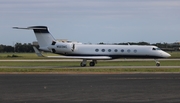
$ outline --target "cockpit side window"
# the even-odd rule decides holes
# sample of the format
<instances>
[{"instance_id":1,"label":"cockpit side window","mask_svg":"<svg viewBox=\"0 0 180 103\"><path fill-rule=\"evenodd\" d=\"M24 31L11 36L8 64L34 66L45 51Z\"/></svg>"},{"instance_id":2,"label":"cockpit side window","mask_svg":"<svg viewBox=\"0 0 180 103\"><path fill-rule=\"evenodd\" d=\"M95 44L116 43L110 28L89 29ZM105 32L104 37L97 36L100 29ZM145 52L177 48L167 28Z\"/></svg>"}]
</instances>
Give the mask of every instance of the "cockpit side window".
<instances>
[{"instance_id":1,"label":"cockpit side window","mask_svg":"<svg viewBox=\"0 0 180 103\"><path fill-rule=\"evenodd\" d=\"M152 48L152 50L162 50L159 48Z\"/></svg>"}]
</instances>

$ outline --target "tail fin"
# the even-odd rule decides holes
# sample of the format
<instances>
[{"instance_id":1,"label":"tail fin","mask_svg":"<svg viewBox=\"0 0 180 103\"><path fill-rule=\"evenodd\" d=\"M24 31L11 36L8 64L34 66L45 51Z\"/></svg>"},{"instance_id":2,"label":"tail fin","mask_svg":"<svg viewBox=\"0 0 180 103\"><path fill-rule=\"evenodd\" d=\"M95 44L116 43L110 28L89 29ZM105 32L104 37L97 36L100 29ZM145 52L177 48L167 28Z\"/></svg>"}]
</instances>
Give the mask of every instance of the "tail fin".
<instances>
[{"instance_id":1,"label":"tail fin","mask_svg":"<svg viewBox=\"0 0 180 103\"><path fill-rule=\"evenodd\" d=\"M53 40L54 42L55 40L48 30L49 29L45 26L32 26L30 27L25 28L17 27L12 27L15 29L22 29L33 30L36 36L38 43L40 47L40 49L44 50L48 50L47 46L48 48L49 44L50 46Z\"/></svg>"}]
</instances>

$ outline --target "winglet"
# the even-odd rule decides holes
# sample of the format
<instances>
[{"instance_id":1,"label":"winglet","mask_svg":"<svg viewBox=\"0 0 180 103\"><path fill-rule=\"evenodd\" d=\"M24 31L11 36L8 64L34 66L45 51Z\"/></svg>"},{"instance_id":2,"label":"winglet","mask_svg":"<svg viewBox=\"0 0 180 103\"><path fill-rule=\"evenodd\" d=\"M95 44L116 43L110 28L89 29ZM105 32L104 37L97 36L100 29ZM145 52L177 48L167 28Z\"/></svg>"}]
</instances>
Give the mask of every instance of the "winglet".
<instances>
[{"instance_id":1,"label":"winglet","mask_svg":"<svg viewBox=\"0 0 180 103\"><path fill-rule=\"evenodd\" d=\"M44 57L38 49L34 46L33 47L33 48L38 57Z\"/></svg>"}]
</instances>

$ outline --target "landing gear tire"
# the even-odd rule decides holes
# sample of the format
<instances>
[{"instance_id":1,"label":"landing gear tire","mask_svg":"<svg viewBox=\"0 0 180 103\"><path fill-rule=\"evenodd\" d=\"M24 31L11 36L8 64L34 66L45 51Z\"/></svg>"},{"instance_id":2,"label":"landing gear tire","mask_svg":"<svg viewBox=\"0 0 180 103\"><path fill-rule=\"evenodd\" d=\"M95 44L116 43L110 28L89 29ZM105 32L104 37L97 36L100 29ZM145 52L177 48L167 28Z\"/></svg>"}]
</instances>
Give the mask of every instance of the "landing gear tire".
<instances>
[{"instance_id":1,"label":"landing gear tire","mask_svg":"<svg viewBox=\"0 0 180 103\"><path fill-rule=\"evenodd\" d=\"M90 62L89 65L91 66L95 66L95 62Z\"/></svg>"},{"instance_id":2,"label":"landing gear tire","mask_svg":"<svg viewBox=\"0 0 180 103\"><path fill-rule=\"evenodd\" d=\"M160 63L156 63L156 66L159 67L160 65Z\"/></svg>"},{"instance_id":3,"label":"landing gear tire","mask_svg":"<svg viewBox=\"0 0 180 103\"><path fill-rule=\"evenodd\" d=\"M81 67L85 67L86 65L85 63L84 65L82 61L80 64Z\"/></svg>"},{"instance_id":4,"label":"landing gear tire","mask_svg":"<svg viewBox=\"0 0 180 103\"><path fill-rule=\"evenodd\" d=\"M156 59L154 59L156 63L156 66L159 67L160 66L160 62Z\"/></svg>"}]
</instances>

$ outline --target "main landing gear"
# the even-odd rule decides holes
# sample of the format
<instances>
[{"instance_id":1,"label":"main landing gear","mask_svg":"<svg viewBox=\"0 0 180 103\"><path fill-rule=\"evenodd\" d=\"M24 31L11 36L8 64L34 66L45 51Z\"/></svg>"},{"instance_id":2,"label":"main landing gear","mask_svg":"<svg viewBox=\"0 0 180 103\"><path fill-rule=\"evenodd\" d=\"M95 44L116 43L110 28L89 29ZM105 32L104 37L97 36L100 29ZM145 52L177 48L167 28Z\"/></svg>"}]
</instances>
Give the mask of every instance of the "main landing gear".
<instances>
[{"instance_id":1,"label":"main landing gear","mask_svg":"<svg viewBox=\"0 0 180 103\"><path fill-rule=\"evenodd\" d=\"M87 61L88 60L84 59L83 60L80 64L81 67L85 67L87 63ZM89 66L95 66L96 63L97 65L97 60L92 60L89 64ZM156 66L159 67L160 66L160 62L156 59L154 59L156 63Z\"/></svg>"},{"instance_id":2,"label":"main landing gear","mask_svg":"<svg viewBox=\"0 0 180 103\"><path fill-rule=\"evenodd\" d=\"M159 67L160 66L160 62L156 59L154 59L156 63L156 66Z\"/></svg>"},{"instance_id":3,"label":"main landing gear","mask_svg":"<svg viewBox=\"0 0 180 103\"><path fill-rule=\"evenodd\" d=\"M87 62L86 58L85 60L84 58L83 60L80 64L81 67L85 67ZM95 66L96 63L97 65L97 60L92 60L89 64L89 66Z\"/></svg>"}]
</instances>

